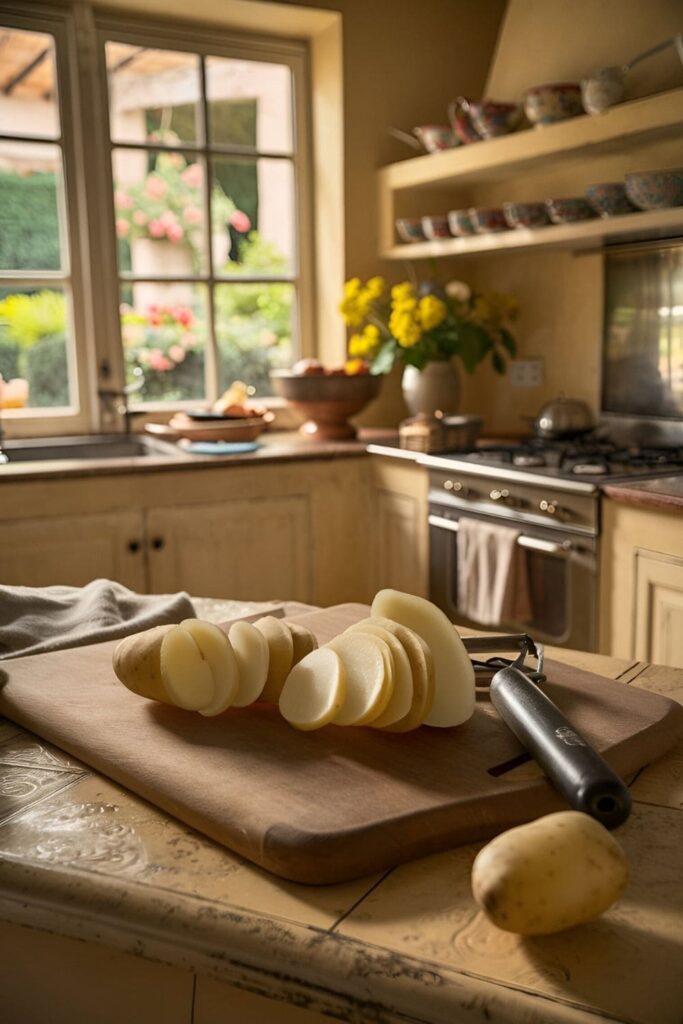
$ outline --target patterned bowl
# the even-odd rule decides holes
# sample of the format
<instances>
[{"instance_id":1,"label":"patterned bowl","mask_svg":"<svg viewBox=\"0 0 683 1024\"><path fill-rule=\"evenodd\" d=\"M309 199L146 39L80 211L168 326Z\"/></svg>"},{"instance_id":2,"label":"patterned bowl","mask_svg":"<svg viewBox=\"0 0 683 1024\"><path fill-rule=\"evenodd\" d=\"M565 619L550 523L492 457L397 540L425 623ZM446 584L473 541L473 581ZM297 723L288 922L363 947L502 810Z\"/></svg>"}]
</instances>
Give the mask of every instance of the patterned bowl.
<instances>
[{"instance_id":1,"label":"patterned bowl","mask_svg":"<svg viewBox=\"0 0 683 1024\"><path fill-rule=\"evenodd\" d=\"M478 207L474 208L470 208L468 212L475 229L476 233L481 234L492 232L497 232L509 230L509 226L506 220L504 213L503 208L489 208Z\"/></svg>"},{"instance_id":2,"label":"patterned bowl","mask_svg":"<svg viewBox=\"0 0 683 1024\"><path fill-rule=\"evenodd\" d=\"M551 221L555 224L569 224L594 218L598 215L586 198L580 197L568 197L570 198L549 199L545 202Z\"/></svg>"},{"instance_id":3,"label":"patterned bowl","mask_svg":"<svg viewBox=\"0 0 683 1024\"><path fill-rule=\"evenodd\" d=\"M459 210L453 210L448 212L448 223L451 234L456 237L470 236L476 233L475 228L468 210L461 209Z\"/></svg>"},{"instance_id":4,"label":"patterned bowl","mask_svg":"<svg viewBox=\"0 0 683 1024\"><path fill-rule=\"evenodd\" d=\"M581 87L579 83L559 83L541 85L527 90L524 94L524 111L528 120L535 125L547 125L573 117L584 113L582 102Z\"/></svg>"},{"instance_id":5,"label":"patterned bowl","mask_svg":"<svg viewBox=\"0 0 683 1024\"><path fill-rule=\"evenodd\" d=\"M294 409L305 417L305 421L299 429L300 433L312 440L344 440L356 437L356 429L347 421L359 412L379 394L382 377L368 374L348 375L344 374L298 375L288 371L271 371L271 381L274 393L285 399Z\"/></svg>"},{"instance_id":6,"label":"patterned bowl","mask_svg":"<svg viewBox=\"0 0 683 1024\"><path fill-rule=\"evenodd\" d=\"M408 243L424 241L426 237L423 228L421 218L402 218L395 221L395 227L400 239L404 242Z\"/></svg>"},{"instance_id":7,"label":"patterned bowl","mask_svg":"<svg viewBox=\"0 0 683 1024\"><path fill-rule=\"evenodd\" d=\"M428 153L433 153L456 147L460 144L459 140L449 125L424 125L413 128L413 133L418 139Z\"/></svg>"},{"instance_id":8,"label":"patterned bowl","mask_svg":"<svg viewBox=\"0 0 683 1024\"><path fill-rule=\"evenodd\" d=\"M422 228L425 236L430 240L437 240L451 237L451 234L447 217L439 215L435 216L422 216Z\"/></svg>"},{"instance_id":9,"label":"patterned bowl","mask_svg":"<svg viewBox=\"0 0 683 1024\"><path fill-rule=\"evenodd\" d=\"M648 210L675 207L683 205L683 168L631 173L625 176L625 188L627 196L636 207L642 210Z\"/></svg>"},{"instance_id":10,"label":"patterned bowl","mask_svg":"<svg viewBox=\"0 0 683 1024\"><path fill-rule=\"evenodd\" d=\"M482 139L489 139L499 137L512 132L518 125L522 112L521 105L487 100L476 103L469 101L468 109L473 125Z\"/></svg>"},{"instance_id":11,"label":"patterned bowl","mask_svg":"<svg viewBox=\"0 0 683 1024\"><path fill-rule=\"evenodd\" d=\"M530 228L542 226L549 224L550 220L547 208L543 202L516 203L508 202L503 204L504 215L509 228Z\"/></svg>"},{"instance_id":12,"label":"patterned bowl","mask_svg":"<svg viewBox=\"0 0 683 1024\"><path fill-rule=\"evenodd\" d=\"M631 213L636 209L627 196L624 184L619 182L611 182L588 185L585 190L585 195L591 205L600 216L604 218Z\"/></svg>"}]
</instances>

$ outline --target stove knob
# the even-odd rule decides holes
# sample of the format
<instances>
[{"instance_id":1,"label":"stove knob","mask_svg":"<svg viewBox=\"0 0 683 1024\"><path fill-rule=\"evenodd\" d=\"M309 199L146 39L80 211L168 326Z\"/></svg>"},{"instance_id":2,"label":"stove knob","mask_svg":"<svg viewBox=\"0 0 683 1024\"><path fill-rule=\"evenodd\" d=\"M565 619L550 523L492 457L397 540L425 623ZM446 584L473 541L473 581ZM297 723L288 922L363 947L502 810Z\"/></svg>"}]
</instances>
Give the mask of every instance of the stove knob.
<instances>
[{"instance_id":1,"label":"stove knob","mask_svg":"<svg viewBox=\"0 0 683 1024\"><path fill-rule=\"evenodd\" d=\"M495 488L490 491L489 496L490 500L504 504L510 504L510 493L508 489L504 488L501 489Z\"/></svg>"},{"instance_id":2,"label":"stove knob","mask_svg":"<svg viewBox=\"0 0 683 1024\"><path fill-rule=\"evenodd\" d=\"M462 496L466 496L467 490L460 481L455 481L451 479L447 479L443 485L444 489L455 494L459 494Z\"/></svg>"},{"instance_id":3,"label":"stove knob","mask_svg":"<svg viewBox=\"0 0 683 1024\"><path fill-rule=\"evenodd\" d=\"M550 500L542 499L539 503L539 510L548 515L556 517L559 520L563 521L567 519L567 511L554 500Z\"/></svg>"}]
</instances>

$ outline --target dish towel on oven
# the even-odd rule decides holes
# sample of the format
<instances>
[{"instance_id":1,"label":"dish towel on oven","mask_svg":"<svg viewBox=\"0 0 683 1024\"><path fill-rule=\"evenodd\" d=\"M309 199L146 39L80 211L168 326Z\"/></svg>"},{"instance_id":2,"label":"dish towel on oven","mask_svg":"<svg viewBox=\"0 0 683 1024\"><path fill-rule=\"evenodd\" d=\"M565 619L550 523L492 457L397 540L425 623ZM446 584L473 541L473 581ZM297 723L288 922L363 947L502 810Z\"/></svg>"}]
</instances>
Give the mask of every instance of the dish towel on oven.
<instances>
[{"instance_id":1,"label":"dish towel on oven","mask_svg":"<svg viewBox=\"0 0 683 1024\"><path fill-rule=\"evenodd\" d=\"M140 595L113 581L98 578L81 588L61 585L38 588L15 586L0 586L0 659L39 653L121 638L157 625L180 622L184 618L196 617L189 595L183 592L172 595Z\"/></svg>"},{"instance_id":2,"label":"dish towel on oven","mask_svg":"<svg viewBox=\"0 0 683 1024\"><path fill-rule=\"evenodd\" d=\"M526 552L518 544L520 531L510 527L463 517L459 519L457 539L458 573L458 606L460 611L470 619L483 625L523 624L529 620L531 612L526 557Z\"/></svg>"}]
</instances>

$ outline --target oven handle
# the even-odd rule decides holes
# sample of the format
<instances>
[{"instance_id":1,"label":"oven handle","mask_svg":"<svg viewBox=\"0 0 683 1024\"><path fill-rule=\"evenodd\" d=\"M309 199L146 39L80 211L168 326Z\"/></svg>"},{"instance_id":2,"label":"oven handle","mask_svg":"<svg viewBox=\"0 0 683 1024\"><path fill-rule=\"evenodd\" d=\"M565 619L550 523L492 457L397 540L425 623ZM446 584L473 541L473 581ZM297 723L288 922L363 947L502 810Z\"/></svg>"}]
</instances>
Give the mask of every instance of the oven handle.
<instances>
[{"instance_id":1,"label":"oven handle","mask_svg":"<svg viewBox=\"0 0 683 1024\"><path fill-rule=\"evenodd\" d=\"M561 556L573 551L574 545L568 539L560 543L542 540L521 534L516 541L520 547L553 555ZM428 517L428 525L456 533L460 530L458 522L431 513Z\"/></svg>"}]
</instances>

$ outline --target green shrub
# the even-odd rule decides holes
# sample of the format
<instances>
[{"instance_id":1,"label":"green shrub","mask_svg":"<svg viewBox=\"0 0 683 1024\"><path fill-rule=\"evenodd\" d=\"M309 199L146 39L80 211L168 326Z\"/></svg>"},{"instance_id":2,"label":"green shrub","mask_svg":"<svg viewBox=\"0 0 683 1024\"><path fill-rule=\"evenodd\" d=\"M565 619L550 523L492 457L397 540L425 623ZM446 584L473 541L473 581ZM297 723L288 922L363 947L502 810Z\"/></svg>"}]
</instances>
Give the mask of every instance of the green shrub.
<instances>
[{"instance_id":1,"label":"green shrub","mask_svg":"<svg viewBox=\"0 0 683 1024\"><path fill-rule=\"evenodd\" d=\"M28 175L20 175L12 172L0 171L0 206L2 210L2 231L0 235L0 268L16 270L29 269L60 270L59 233L55 174L39 172Z\"/></svg>"},{"instance_id":2,"label":"green shrub","mask_svg":"<svg viewBox=\"0 0 683 1024\"><path fill-rule=\"evenodd\" d=\"M7 339L0 334L0 375L6 381L19 376L19 346L14 342Z\"/></svg>"},{"instance_id":3,"label":"green shrub","mask_svg":"<svg viewBox=\"0 0 683 1024\"><path fill-rule=\"evenodd\" d=\"M64 406L69 405L69 382L65 338L63 334L56 334L41 339L25 353L25 375L29 383L29 405L34 408Z\"/></svg>"}]
</instances>

